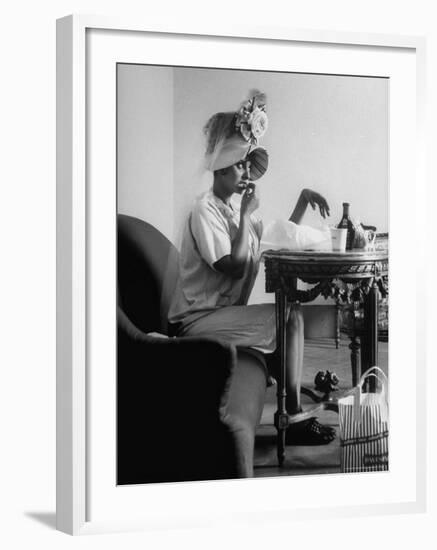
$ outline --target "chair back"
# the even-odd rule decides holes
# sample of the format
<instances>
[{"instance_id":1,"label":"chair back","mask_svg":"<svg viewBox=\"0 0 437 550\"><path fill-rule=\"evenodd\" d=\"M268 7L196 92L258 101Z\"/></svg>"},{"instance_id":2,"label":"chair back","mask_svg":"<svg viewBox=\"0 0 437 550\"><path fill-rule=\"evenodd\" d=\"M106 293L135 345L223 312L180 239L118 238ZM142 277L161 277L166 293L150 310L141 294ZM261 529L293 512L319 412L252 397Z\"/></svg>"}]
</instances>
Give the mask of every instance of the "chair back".
<instances>
[{"instance_id":1,"label":"chair back","mask_svg":"<svg viewBox=\"0 0 437 550\"><path fill-rule=\"evenodd\" d=\"M174 292L179 270L179 255L177 250L167 238L154 227L148 223L137 218L119 214L117 218L117 269L118 303L129 319L143 332L159 332L167 334L168 330L168 322L167 317L171 299Z\"/></svg>"}]
</instances>

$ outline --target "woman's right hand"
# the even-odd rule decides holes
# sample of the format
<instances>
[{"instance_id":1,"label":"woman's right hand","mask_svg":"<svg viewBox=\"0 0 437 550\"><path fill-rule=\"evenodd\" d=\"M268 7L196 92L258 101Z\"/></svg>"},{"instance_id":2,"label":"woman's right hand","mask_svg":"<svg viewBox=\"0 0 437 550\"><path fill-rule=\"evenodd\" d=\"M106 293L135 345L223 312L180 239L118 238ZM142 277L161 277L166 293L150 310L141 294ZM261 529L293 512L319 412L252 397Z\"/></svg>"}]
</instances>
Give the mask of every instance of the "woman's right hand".
<instances>
[{"instance_id":1,"label":"woman's right hand","mask_svg":"<svg viewBox=\"0 0 437 550\"><path fill-rule=\"evenodd\" d=\"M231 254L223 257L214 264L214 268L219 271L224 273L233 278L238 279L243 277L245 273L245 269L248 257L249 247L249 236L250 216L259 206L259 199L254 185L251 181L247 186L242 197L240 209L240 221L237 233L232 243Z\"/></svg>"},{"instance_id":2,"label":"woman's right hand","mask_svg":"<svg viewBox=\"0 0 437 550\"><path fill-rule=\"evenodd\" d=\"M255 184L251 182L248 185L242 197L240 212L242 216L246 215L250 216L254 211L258 209L260 202L258 194L256 188Z\"/></svg>"}]
</instances>

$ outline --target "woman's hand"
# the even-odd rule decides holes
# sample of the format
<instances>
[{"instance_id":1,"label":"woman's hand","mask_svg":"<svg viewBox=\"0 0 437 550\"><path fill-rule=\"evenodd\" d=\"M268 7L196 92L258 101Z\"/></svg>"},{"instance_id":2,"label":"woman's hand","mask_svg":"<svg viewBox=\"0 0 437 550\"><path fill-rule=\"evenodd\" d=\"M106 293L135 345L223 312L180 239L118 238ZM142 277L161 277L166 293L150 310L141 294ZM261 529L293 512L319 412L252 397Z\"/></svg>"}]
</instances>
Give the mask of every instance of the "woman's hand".
<instances>
[{"instance_id":1,"label":"woman's hand","mask_svg":"<svg viewBox=\"0 0 437 550\"><path fill-rule=\"evenodd\" d=\"M329 206L326 200L323 196L316 192L312 190L308 189L304 189L301 194L305 200L308 202L315 211L317 205L318 206L322 217L325 218L330 215L330 211Z\"/></svg>"},{"instance_id":2,"label":"woman's hand","mask_svg":"<svg viewBox=\"0 0 437 550\"><path fill-rule=\"evenodd\" d=\"M258 208L260 203L255 184L251 182L248 185L242 197L240 211L241 216L250 215Z\"/></svg>"},{"instance_id":3,"label":"woman's hand","mask_svg":"<svg viewBox=\"0 0 437 550\"><path fill-rule=\"evenodd\" d=\"M259 206L259 198L254 184L251 181L247 186L242 197L240 211L240 221L237 233L232 243L231 254L223 257L213 264L215 269L235 279L243 278L249 251L249 236L250 216Z\"/></svg>"},{"instance_id":4,"label":"woman's hand","mask_svg":"<svg viewBox=\"0 0 437 550\"><path fill-rule=\"evenodd\" d=\"M298 200L296 205L289 219L291 221L299 225L306 211L308 204L310 204L314 211L318 205L322 217L325 218L330 215L330 211L329 206L326 200L323 196L316 192L309 189L304 189L301 193Z\"/></svg>"}]
</instances>

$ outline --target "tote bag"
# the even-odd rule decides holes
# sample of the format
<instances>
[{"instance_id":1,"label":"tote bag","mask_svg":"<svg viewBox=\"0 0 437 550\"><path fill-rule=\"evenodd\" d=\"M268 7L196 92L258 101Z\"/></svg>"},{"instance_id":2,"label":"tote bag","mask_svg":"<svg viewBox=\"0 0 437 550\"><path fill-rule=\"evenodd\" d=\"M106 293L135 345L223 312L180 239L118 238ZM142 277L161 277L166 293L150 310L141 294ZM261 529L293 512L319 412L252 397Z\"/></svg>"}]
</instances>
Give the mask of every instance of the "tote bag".
<instances>
[{"instance_id":1,"label":"tote bag","mask_svg":"<svg viewBox=\"0 0 437 550\"><path fill-rule=\"evenodd\" d=\"M388 441L389 431L387 389L388 381L386 376L380 368L375 366L371 368L363 374L357 386L352 390L351 394L338 400L339 412L339 423L341 454L341 471L346 473L353 472L386 471L389 465ZM371 377L377 378L381 383L381 391L374 393L363 393L362 388L366 380Z\"/></svg>"}]
</instances>

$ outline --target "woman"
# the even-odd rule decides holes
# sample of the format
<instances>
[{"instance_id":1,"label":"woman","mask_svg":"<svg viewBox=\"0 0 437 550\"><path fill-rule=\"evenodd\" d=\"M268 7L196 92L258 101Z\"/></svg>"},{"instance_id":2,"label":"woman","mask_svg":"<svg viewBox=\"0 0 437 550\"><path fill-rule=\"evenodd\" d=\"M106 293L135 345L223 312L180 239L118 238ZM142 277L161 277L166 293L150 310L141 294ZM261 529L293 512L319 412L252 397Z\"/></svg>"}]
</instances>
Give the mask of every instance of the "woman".
<instances>
[{"instance_id":1,"label":"woman","mask_svg":"<svg viewBox=\"0 0 437 550\"><path fill-rule=\"evenodd\" d=\"M255 184L250 180L251 162L250 151L267 129L264 94L255 91L236 113L218 113L211 118L205 127L207 142L206 160L208 169L213 173L213 188L197 199L186 224L181 247L181 278L170 309L169 320L175 334L179 336L214 336L240 347L255 349L271 355L276 349L276 327L275 306L271 304L246 305L258 271L260 256L259 250L262 233L262 221L255 215L260 203ZM289 310L286 332L287 352L287 412L293 414L301 411L300 394L304 346L302 314L298 305ZM328 444L336 435L332 428L323 426L313 418L290 426L287 432L287 443L302 444ZM329 214L329 208L325 199L316 192L307 189L302 192L290 219L294 223L300 223L308 205L319 208L322 218ZM234 195L242 195L240 206L232 200Z\"/></svg>"}]
</instances>

